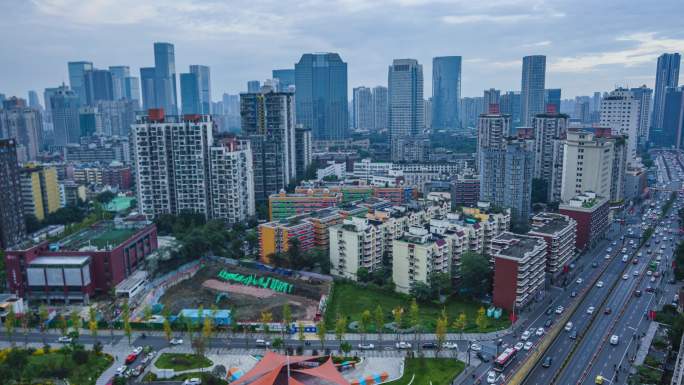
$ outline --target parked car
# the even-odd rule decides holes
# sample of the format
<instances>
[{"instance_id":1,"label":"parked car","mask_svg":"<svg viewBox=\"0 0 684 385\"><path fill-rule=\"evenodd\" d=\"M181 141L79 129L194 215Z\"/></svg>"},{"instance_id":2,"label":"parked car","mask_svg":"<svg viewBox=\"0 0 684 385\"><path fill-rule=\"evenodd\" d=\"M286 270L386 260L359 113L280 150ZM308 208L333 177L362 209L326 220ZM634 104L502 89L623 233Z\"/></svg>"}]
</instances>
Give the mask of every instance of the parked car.
<instances>
[{"instance_id":1,"label":"parked car","mask_svg":"<svg viewBox=\"0 0 684 385\"><path fill-rule=\"evenodd\" d=\"M490 384L495 384L496 382L497 377L497 373L494 371L489 371L487 374L487 383Z\"/></svg>"},{"instance_id":2,"label":"parked car","mask_svg":"<svg viewBox=\"0 0 684 385\"><path fill-rule=\"evenodd\" d=\"M127 366L125 365L118 367L115 372L116 376L123 376L127 369Z\"/></svg>"},{"instance_id":3,"label":"parked car","mask_svg":"<svg viewBox=\"0 0 684 385\"><path fill-rule=\"evenodd\" d=\"M63 343L70 343L74 340L71 337L67 336L62 336L58 338L58 342Z\"/></svg>"},{"instance_id":4,"label":"parked car","mask_svg":"<svg viewBox=\"0 0 684 385\"><path fill-rule=\"evenodd\" d=\"M183 383L183 385L201 385L201 379L197 378L189 378L191 379L186 379Z\"/></svg>"},{"instance_id":5,"label":"parked car","mask_svg":"<svg viewBox=\"0 0 684 385\"><path fill-rule=\"evenodd\" d=\"M177 338L173 338L168 342L172 345L179 345L183 344L183 339Z\"/></svg>"},{"instance_id":6,"label":"parked car","mask_svg":"<svg viewBox=\"0 0 684 385\"><path fill-rule=\"evenodd\" d=\"M557 313L555 314L560 314L564 311L564 307L562 306L558 306L555 311Z\"/></svg>"},{"instance_id":7,"label":"parked car","mask_svg":"<svg viewBox=\"0 0 684 385\"><path fill-rule=\"evenodd\" d=\"M544 325L547 329L548 328L553 324L553 319L550 319L550 318L546 320Z\"/></svg>"},{"instance_id":8,"label":"parked car","mask_svg":"<svg viewBox=\"0 0 684 385\"><path fill-rule=\"evenodd\" d=\"M126 365L133 363L137 358L137 354L131 353L126 357L125 362Z\"/></svg>"},{"instance_id":9,"label":"parked car","mask_svg":"<svg viewBox=\"0 0 684 385\"><path fill-rule=\"evenodd\" d=\"M544 328L541 327L537 329L535 334L538 336L540 336L544 335L545 331Z\"/></svg>"},{"instance_id":10,"label":"parked car","mask_svg":"<svg viewBox=\"0 0 684 385\"><path fill-rule=\"evenodd\" d=\"M448 341L449 342L445 342L443 346L446 349L458 349L458 346L456 342L452 342Z\"/></svg>"},{"instance_id":11,"label":"parked car","mask_svg":"<svg viewBox=\"0 0 684 385\"><path fill-rule=\"evenodd\" d=\"M424 349L435 349L437 348L437 344L433 342L425 342L420 346Z\"/></svg>"},{"instance_id":12,"label":"parked car","mask_svg":"<svg viewBox=\"0 0 684 385\"><path fill-rule=\"evenodd\" d=\"M470 350L480 352L482 348L481 345L480 345L476 343L472 343L470 346Z\"/></svg>"}]
</instances>

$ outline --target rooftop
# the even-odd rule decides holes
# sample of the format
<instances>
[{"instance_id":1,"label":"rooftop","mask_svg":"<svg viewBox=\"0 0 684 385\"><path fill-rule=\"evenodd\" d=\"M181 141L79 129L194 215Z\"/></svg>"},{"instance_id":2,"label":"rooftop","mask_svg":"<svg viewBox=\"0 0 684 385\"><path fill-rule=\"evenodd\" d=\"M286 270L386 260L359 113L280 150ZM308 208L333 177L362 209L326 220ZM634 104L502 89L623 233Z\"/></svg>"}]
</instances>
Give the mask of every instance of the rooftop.
<instances>
[{"instance_id":1,"label":"rooftop","mask_svg":"<svg viewBox=\"0 0 684 385\"><path fill-rule=\"evenodd\" d=\"M543 212L536 215L532 218L533 223L530 232L540 233L545 234L553 234L560 231L565 229L570 223L569 217L561 214Z\"/></svg>"},{"instance_id":2,"label":"rooftop","mask_svg":"<svg viewBox=\"0 0 684 385\"><path fill-rule=\"evenodd\" d=\"M48 265L52 266L67 265L78 265L78 266L86 264L89 260L90 257L86 256L39 256L30 262L28 266L43 266Z\"/></svg>"},{"instance_id":3,"label":"rooftop","mask_svg":"<svg viewBox=\"0 0 684 385\"><path fill-rule=\"evenodd\" d=\"M518 259L524 257L524 254L532 251L537 247L541 245L545 250L546 244L542 238L531 236L516 234L509 232L504 232L492 239L492 243L503 244L497 255L514 258Z\"/></svg>"}]
</instances>

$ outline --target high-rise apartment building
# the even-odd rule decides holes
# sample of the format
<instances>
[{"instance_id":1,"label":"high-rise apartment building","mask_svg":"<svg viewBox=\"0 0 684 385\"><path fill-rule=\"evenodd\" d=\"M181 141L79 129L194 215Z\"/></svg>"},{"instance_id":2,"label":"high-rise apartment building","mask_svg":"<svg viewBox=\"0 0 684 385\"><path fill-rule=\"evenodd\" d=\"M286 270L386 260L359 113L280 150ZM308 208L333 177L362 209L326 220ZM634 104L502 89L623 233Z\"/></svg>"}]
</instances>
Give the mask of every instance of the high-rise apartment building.
<instances>
[{"instance_id":1,"label":"high-rise apartment building","mask_svg":"<svg viewBox=\"0 0 684 385\"><path fill-rule=\"evenodd\" d=\"M155 74L154 79L155 105L149 108L163 108L166 114L174 115L178 113L177 102L177 93L174 46L170 43L156 42L154 45L154 50Z\"/></svg>"},{"instance_id":2,"label":"high-rise apartment building","mask_svg":"<svg viewBox=\"0 0 684 385\"><path fill-rule=\"evenodd\" d=\"M500 96L500 112L511 116L511 127L514 129L521 126L520 111L520 92L514 91L508 91Z\"/></svg>"},{"instance_id":3,"label":"high-rise apartment building","mask_svg":"<svg viewBox=\"0 0 684 385\"><path fill-rule=\"evenodd\" d=\"M521 122L523 126L527 127L531 126L534 116L545 111L544 101L545 91L545 81L546 57L542 55L523 56L522 72L521 95Z\"/></svg>"},{"instance_id":4,"label":"high-rise apartment building","mask_svg":"<svg viewBox=\"0 0 684 385\"><path fill-rule=\"evenodd\" d=\"M653 90L644 85L637 88L631 88L630 91L638 101L640 106L637 132L638 144L642 146L648 142L650 125L651 109L651 101L653 94Z\"/></svg>"},{"instance_id":5,"label":"high-rise apartment building","mask_svg":"<svg viewBox=\"0 0 684 385\"><path fill-rule=\"evenodd\" d=\"M409 294L411 290L417 283L430 284L430 278L436 273L450 273L450 251L447 242L442 239L434 238L426 229L419 227L410 227L408 231L399 239L392 241L392 280L395 285L395 290L402 293Z\"/></svg>"},{"instance_id":6,"label":"high-rise apartment building","mask_svg":"<svg viewBox=\"0 0 684 385\"><path fill-rule=\"evenodd\" d=\"M42 115L38 109L26 106L25 100L13 97L2 102L2 108L0 108L0 138L12 138L16 139L17 156L20 162L26 162L31 160L35 160L42 147Z\"/></svg>"},{"instance_id":7,"label":"high-rise apartment building","mask_svg":"<svg viewBox=\"0 0 684 385\"><path fill-rule=\"evenodd\" d=\"M0 199L4 207L0 212L0 249L6 249L18 243L25 237L26 233L22 200L22 189L16 152L16 143L15 139L0 139Z\"/></svg>"},{"instance_id":8,"label":"high-rise apartment building","mask_svg":"<svg viewBox=\"0 0 684 385\"><path fill-rule=\"evenodd\" d=\"M36 166L30 165L20 170L23 211L25 215L33 215L36 219L41 220L45 219L48 215L56 211L60 208L60 195L56 168L52 167Z\"/></svg>"},{"instance_id":9,"label":"high-rise apartment building","mask_svg":"<svg viewBox=\"0 0 684 385\"><path fill-rule=\"evenodd\" d=\"M535 145L535 155L534 178L543 180L546 187L547 201L551 202L560 200L560 192L562 177L562 162L563 156L562 151L568 125L569 115L559 114L552 103L547 106L547 113L536 115L533 121L533 126Z\"/></svg>"},{"instance_id":10,"label":"high-rise apartment building","mask_svg":"<svg viewBox=\"0 0 684 385\"><path fill-rule=\"evenodd\" d=\"M79 118L80 138L89 137L95 135L103 135L102 120L102 115L99 111L97 107L84 106L79 109Z\"/></svg>"},{"instance_id":11,"label":"high-rise apartment building","mask_svg":"<svg viewBox=\"0 0 684 385\"><path fill-rule=\"evenodd\" d=\"M613 172L613 162L615 155L615 140L597 136L592 132L581 130L568 130L563 155L563 177L561 191L561 201L566 202L585 191L591 191L602 197L610 197Z\"/></svg>"},{"instance_id":12,"label":"high-rise apartment building","mask_svg":"<svg viewBox=\"0 0 684 385\"><path fill-rule=\"evenodd\" d=\"M311 129L306 128L301 125L297 125L295 131L295 164L296 178L303 179L305 176L308 169L312 162L312 136Z\"/></svg>"},{"instance_id":13,"label":"high-rise apartment building","mask_svg":"<svg viewBox=\"0 0 684 385\"><path fill-rule=\"evenodd\" d=\"M180 73L181 103L182 114L200 114L201 109L200 94L201 93L199 79L196 73Z\"/></svg>"},{"instance_id":14,"label":"high-rise apartment building","mask_svg":"<svg viewBox=\"0 0 684 385\"><path fill-rule=\"evenodd\" d=\"M461 72L462 56L445 56L433 58L432 87L433 92L432 95L431 126L436 129L456 129L461 127L459 113L461 94Z\"/></svg>"},{"instance_id":15,"label":"high-rise apartment building","mask_svg":"<svg viewBox=\"0 0 684 385\"><path fill-rule=\"evenodd\" d=\"M137 77L129 76L124 79L124 88L125 92L124 97L129 100L132 100L136 102L136 109L140 108L141 95L139 78Z\"/></svg>"},{"instance_id":16,"label":"high-rise apartment building","mask_svg":"<svg viewBox=\"0 0 684 385\"><path fill-rule=\"evenodd\" d=\"M374 128L373 103L373 98L371 89L367 87L361 86L353 89L353 97L352 101L353 109L353 127L358 130L370 131Z\"/></svg>"},{"instance_id":17,"label":"high-rise apartment building","mask_svg":"<svg viewBox=\"0 0 684 385\"><path fill-rule=\"evenodd\" d=\"M500 207L510 208L511 212L511 223L518 229L527 229L531 208L531 203L532 183L535 157L533 140L520 138L510 138L506 140L506 145L504 157L504 167L503 171L504 177L503 201L497 201L491 202Z\"/></svg>"},{"instance_id":18,"label":"high-rise apartment building","mask_svg":"<svg viewBox=\"0 0 684 385\"><path fill-rule=\"evenodd\" d=\"M461 127L468 128L477 127L479 116L484 112L489 110L483 110L484 101L482 97L465 97L461 99L459 113L461 121Z\"/></svg>"},{"instance_id":19,"label":"high-rise apartment building","mask_svg":"<svg viewBox=\"0 0 684 385\"><path fill-rule=\"evenodd\" d=\"M295 69L273 69L272 72L272 78L278 81L278 92L289 91L293 91L289 88L295 86Z\"/></svg>"},{"instance_id":20,"label":"high-rise apartment building","mask_svg":"<svg viewBox=\"0 0 684 385\"><path fill-rule=\"evenodd\" d=\"M108 101L101 101L96 104L96 108L101 115L102 125L102 133L107 136L113 135L127 137L130 129L130 125L135 123L136 119L136 112L139 107L138 100L125 98L120 100Z\"/></svg>"},{"instance_id":21,"label":"high-rise apartment building","mask_svg":"<svg viewBox=\"0 0 684 385\"><path fill-rule=\"evenodd\" d=\"M422 135L424 128L423 78L422 66L414 59L395 59L389 67L388 74L388 119L390 142L392 149L392 160L402 160L397 157L399 141L401 138Z\"/></svg>"},{"instance_id":22,"label":"high-rise apartment building","mask_svg":"<svg viewBox=\"0 0 684 385\"><path fill-rule=\"evenodd\" d=\"M85 61L77 61L75 62L68 62L68 69L69 81L71 89L79 98L80 104L85 105L87 104L87 100L85 84L85 72L93 70L93 63ZM46 102L47 105L47 99Z\"/></svg>"},{"instance_id":23,"label":"high-rise apartment building","mask_svg":"<svg viewBox=\"0 0 684 385\"><path fill-rule=\"evenodd\" d=\"M610 128L612 135L616 136L621 135L627 135L628 156L627 160L629 164L635 165L637 154L637 147L640 116L640 102L628 89L622 88L617 88L601 100L600 119L600 126Z\"/></svg>"},{"instance_id":24,"label":"high-rise apartment building","mask_svg":"<svg viewBox=\"0 0 684 385\"><path fill-rule=\"evenodd\" d=\"M347 63L342 61L338 53L319 53L311 54L307 53L303 55L295 66L296 111L297 123L312 130L313 140L328 140L347 139L349 130L348 117L347 76Z\"/></svg>"},{"instance_id":25,"label":"high-rise apartment building","mask_svg":"<svg viewBox=\"0 0 684 385\"><path fill-rule=\"evenodd\" d=\"M277 92L265 86L259 93L244 93L240 95L242 134L250 140L253 156L254 180L254 191L257 204L266 203L270 195L278 192L287 186L290 181L296 179L296 140L294 108L294 94L290 92Z\"/></svg>"},{"instance_id":26,"label":"high-rise apartment building","mask_svg":"<svg viewBox=\"0 0 684 385\"><path fill-rule=\"evenodd\" d=\"M64 85L63 85L52 91L49 101L54 133L54 144L58 146L62 146L69 143L79 143L80 136L79 113L79 109L81 105L81 97Z\"/></svg>"},{"instance_id":27,"label":"high-rise apartment building","mask_svg":"<svg viewBox=\"0 0 684 385\"><path fill-rule=\"evenodd\" d=\"M383 130L387 130L388 126L387 118L388 114L388 91L387 87L381 86L377 86L373 88L372 100L373 106L373 126L374 130L378 131Z\"/></svg>"},{"instance_id":28,"label":"high-rise apartment building","mask_svg":"<svg viewBox=\"0 0 684 385\"><path fill-rule=\"evenodd\" d=\"M494 89L495 88L491 88L483 91L483 108L484 112L489 110L489 106L493 104L500 105L500 90Z\"/></svg>"},{"instance_id":29,"label":"high-rise apartment building","mask_svg":"<svg viewBox=\"0 0 684 385\"><path fill-rule=\"evenodd\" d=\"M480 115L478 122L478 149L477 154L479 175L480 179L480 200L496 204L503 203L506 138L510 135L511 123L510 116L502 114L497 110L498 106L492 104L488 113Z\"/></svg>"},{"instance_id":30,"label":"high-rise apartment building","mask_svg":"<svg viewBox=\"0 0 684 385\"><path fill-rule=\"evenodd\" d=\"M252 154L249 141L230 138L218 141L209 150L210 177L209 181L211 202L211 218L222 219L229 224L239 223L255 215L254 182L253 177Z\"/></svg>"},{"instance_id":31,"label":"high-rise apartment building","mask_svg":"<svg viewBox=\"0 0 684 385\"><path fill-rule=\"evenodd\" d=\"M657 133L662 126L664 118L665 96L668 88L677 87L679 78L680 66L681 57L679 53L665 53L658 57L657 65L653 108L653 116L651 126Z\"/></svg>"},{"instance_id":32,"label":"high-rise apartment building","mask_svg":"<svg viewBox=\"0 0 684 385\"><path fill-rule=\"evenodd\" d=\"M191 73L196 75L198 80L199 86L199 96L200 114L208 114L212 113L211 108L211 84L210 67L203 65L190 65L189 69Z\"/></svg>"}]
</instances>

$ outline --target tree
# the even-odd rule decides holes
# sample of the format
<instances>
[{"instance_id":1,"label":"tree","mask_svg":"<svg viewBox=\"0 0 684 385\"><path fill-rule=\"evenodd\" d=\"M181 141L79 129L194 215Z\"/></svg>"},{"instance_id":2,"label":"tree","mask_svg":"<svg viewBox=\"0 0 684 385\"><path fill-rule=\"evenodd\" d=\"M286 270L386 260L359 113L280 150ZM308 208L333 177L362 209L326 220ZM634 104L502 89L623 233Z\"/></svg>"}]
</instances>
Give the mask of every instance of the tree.
<instances>
[{"instance_id":1,"label":"tree","mask_svg":"<svg viewBox=\"0 0 684 385\"><path fill-rule=\"evenodd\" d=\"M213 316L204 316L203 320L203 324L202 331L199 338L201 343L198 346L198 352L197 350L198 355L204 355L204 350L205 344L209 342L213 334Z\"/></svg>"},{"instance_id":2,"label":"tree","mask_svg":"<svg viewBox=\"0 0 684 385\"><path fill-rule=\"evenodd\" d=\"M26 347L28 343L28 328L29 318L28 314L23 314L20 319L22 330L24 337L24 346Z\"/></svg>"},{"instance_id":3,"label":"tree","mask_svg":"<svg viewBox=\"0 0 684 385\"><path fill-rule=\"evenodd\" d=\"M382 331L384 322L384 318L382 306L378 304L375 309L374 314L374 321L376 332L380 341L382 340Z\"/></svg>"},{"instance_id":4,"label":"tree","mask_svg":"<svg viewBox=\"0 0 684 385\"><path fill-rule=\"evenodd\" d=\"M437 320L435 331L436 336L437 340L437 356L442 348L446 338L446 336L448 321L445 317L441 316Z\"/></svg>"},{"instance_id":5,"label":"tree","mask_svg":"<svg viewBox=\"0 0 684 385\"><path fill-rule=\"evenodd\" d=\"M66 336L68 329L68 327L67 320L61 312L58 318L58 325L60 329L62 336Z\"/></svg>"},{"instance_id":6,"label":"tree","mask_svg":"<svg viewBox=\"0 0 684 385\"><path fill-rule=\"evenodd\" d=\"M221 379L225 378L227 374L227 370L225 366L223 365L216 365L212 370L212 375L217 378Z\"/></svg>"},{"instance_id":7,"label":"tree","mask_svg":"<svg viewBox=\"0 0 684 385\"><path fill-rule=\"evenodd\" d=\"M361 313L360 327L362 335L362 341L365 341L366 335L366 334L371 323L372 317L371 313L370 311L366 309Z\"/></svg>"},{"instance_id":8,"label":"tree","mask_svg":"<svg viewBox=\"0 0 684 385\"><path fill-rule=\"evenodd\" d=\"M369 272L367 268L363 267L359 267L357 270L356 274L357 276L357 280L361 282L367 282L369 279Z\"/></svg>"},{"instance_id":9,"label":"tree","mask_svg":"<svg viewBox=\"0 0 684 385\"><path fill-rule=\"evenodd\" d=\"M38 312L40 325L39 326L42 333L41 333L43 341L43 344L45 344L45 335L44 333L46 325L47 320L49 316L48 310L47 310L46 306L41 304Z\"/></svg>"},{"instance_id":10,"label":"tree","mask_svg":"<svg viewBox=\"0 0 684 385\"><path fill-rule=\"evenodd\" d=\"M293 237L288 240L287 258L289 262L289 266L295 264L297 260L300 256L301 252L300 242L298 238Z\"/></svg>"},{"instance_id":11,"label":"tree","mask_svg":"<svg viewBox=\"0 0 684 385\"><path fill-rule=\"evenodd\" d=\"M345 317L341 315L338 315L338 317L335 322L335 335L337 340L341 342L347 329L347 322Z\"/></svg>"},{"instance_id":12,"label":"tree","mask_svg":"<svg viewBox=\"0 0 684 385\"><path fill-rule=\"evenodd\" d=\"M453 325L454 329L458 330L462 335L467 325L467 317L465 313L461 312L458 317L454 320Z\"/></svg>"},{"instance_id":13,"label":"tree","mask_svg":"<svg viewBox=\"0 0 684 385\"><path fill-rule=\"evenodd\" d=\"M399 336L399 332L401 328L402 321L404 310L401 306L397 306L392 312L394 319L395 326L396 330L396 337L398 341Z\"/></svg>"},{"instance_id":14,"label":"tree","mask_svg":"<svg viewBox=\"0 0 684 385\"><path fill-rule=\"evenodd\" d=\"M152 309L149 305L146 305L143 310L143 316L145 321L147 321L152 318L153 314Z\"/></svg>"},{"instance_id":15,"label":"tree","mask_svg":"<svg viewBox=\"0 0 684 385\"><path fill-rule=\"evenodd\" d=\"M325 339L327 330L326 325L324 321L319 321L316 325L316 333L319 340L321 344L321 348L324 349L325 347Z\"/></svg>"},{"instance_id":16,"label":"tree","mask_svg":"<svg viewBox=\"0 0 684 385\"><path fill-rule=\"evenodd\" d=\"M483 255L466 251L461 258L461 290L473 297L480 297L490 292L492 273L489 266L489 260Z\"/></svg>"},{"instance_id":17,"label":"tree","mask_svg":"<svg viewBox=\"0 0 684 385\"><path fill-rule=\"evenodd\" d=\"M477 312L476 320L476 324L478 327L480 332L485 332L489 325L489 320L486 315L486 312L484 307L480 307Z\"/></svg>"},{"instance_id":18,"label":"tree","mask_svg":"<svg viewBox=\"0 0 684 385\"><path fill-rule=\"evenodd\" d=\"M430 286L423 282L416 282L411 285L410 292L411 296L418 299L423 302L427 302L433 298L433 292Z\"/></svg>"},{"instance_id":19,"label":"tree","mask_svg":"<svg viewBox=\"0 0 684 385\"><path fill-rule=\"evenodd\" d=\"M346 355L344 356L348 355L352 348L351 344L348 342L342 342L340 346L341 351Z\"/></svg>"},{"instance_id":20,"label":"tree","mask_svg":"<svg viewBox=\"0 0 684 385\"><path fill-rule=\"evenodd\" d=\"M96 340L97 342L98 327L96 310L94 306L90 306L89 309L89 315L88 326L91 334Z\"/></svg>"},{"instance_id":21,"label":"tree","mask_svg":"<svg viewBox=\"0 0 684 385\"><path fill-rule=\"evenodd\" d=\"M417 302L415 298L413 298L410 305L409 311L409 315L411 326L414 331L414 341L417 341L418 337L418 333L420 324L419 313L419 308Z\"/></svg>"},{"instance_id":22,"label":"tree","mask_svg":"<svg viewBox=\"0 0 684 385\"><path fill-rule=\"evenodd\" d=\"M79 315L76 311L72 311L70 314L70 319L72 327L74 333L78 336L81 325L81 319Z\"/></svg>"},{"instance_id":23,"label":"tree","mask_svg":"<svg viewBox=\"0 0 684 385\"><path fill-rule=\"evenodd\" d=\"M95 201L96 201L102 204L106 204L113 200L116 196L117 195L110 191L105 191L95 196Z\"/></svg>"},{"instance_id":24,"label":"tree","mask_svg":"<svg viewBox=\"0 0 684 385\"><path fill-rule=\"evenodd\" d=\"M297 326L298 332L298 338L300 342L300 345L304 342L305 338L304 328L304 324L302 322L298 322Z\"/></svg>"},{"instance_id":25,"label":"tree","mask_svg":"<svg viewBox=\"0 0 684 385\"><path fill-rule=\"evenodd\" d=\"M12 339L14 333L16 317L14 310L12 306L10 306L4 322L5 332L13 347L14 343Z\"/></svg>"},{"instance_id":26,"label":"tree","mask_svg":"<svg viewBox=\"0 0 684 385\"><path fill-rule=\"evenodd\" d=\"M129 305L127 300L125 300L122 306L122 316L124 329L124 333L126 336L128 340L129 346L131 342L132 331L130 323L130 310Z\"/></svg>"},{"instance_id":27,"label":"tree","mask_svg":"<svg viewBox=\"0 0 684 385\"><path fill-rule=\"evenodd\" d=\"M262 325L262 329L264 333L264 337L265 336L269 333L269 324L273 321L273 317L271 312L263 311L260 316L260 321Z\"/></svg>"},{"instance_id":28,"label":"tree","mask_svg":"<svg viewBox=\"0 0 684 385\"><path fill-rule=\"evenodd\" d=\"M432 296L439 298L441 295L446 294L450 291L451 285L451 277L449 273L444 273L438 272L430 275L430 279L429 280L430 284L430 288L432 292Z\"/></svg>"},{"instance_id":29,"label":"tree","mask_svg":"<svg viewBox=\"0 0 684 385\"><path fill-rule=\"evenodd\" d=\"M282 338L281 337L277 337L273 339L271 345L272 348L278 350L282 348L284 343Z\"/></svg>"},{"instance_id":30,"label":"tree","mask_svg":"<svg viewBox=\"0 0 684 385\"><path fill-rule=\"evenodd\" d=\"M282 312L283 312L283 319L282 317L283 322L281 334L283 336L283 340L285 340L284 336L288 329L292 321L292 317L291 308L288 302L284 304Z\"/></svg>"}]
</instances>

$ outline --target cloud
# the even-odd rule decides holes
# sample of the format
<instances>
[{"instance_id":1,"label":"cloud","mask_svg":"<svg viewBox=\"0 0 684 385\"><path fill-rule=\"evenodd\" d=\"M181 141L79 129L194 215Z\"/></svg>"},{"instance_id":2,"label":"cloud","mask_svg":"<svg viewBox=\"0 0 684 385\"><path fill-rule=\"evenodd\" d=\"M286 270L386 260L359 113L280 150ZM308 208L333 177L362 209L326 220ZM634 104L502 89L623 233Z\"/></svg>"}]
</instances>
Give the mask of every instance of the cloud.
<instances>
[{"instance_id":1,"label":"cloud","mask_svg":"<svg viewBox=\"0 0 684 385\"><path fill-rule=\"evenodd\" d=\"M598 70L600 67L610 65L617 65L625 67L633 67L648 63L654 63L656 58L664 52L679 52L684 51L684 39L660 37L654 32L649 32L645 33L637 33L623 36L613 39L617 42L622 42L631 43L631 47L625 49L612 51L584 54L553 60L549 66L549 72L583 73Z\"/></svg>"},{"instance_id":2,"label":"cloud","mask_svg":"<svg viewBox=\"0 0 684 385\"><path fill-rule=\"evenodd\" d=\"M150 2L144 1L121 0L119 1L97 0L82 1L78 0L32 0L33 5L38 12L45 15L62 19L72 23L93 25L102 24L133 24L142 22L146 20L153 19L159 14L156 6Z\"/></svg>"},{"instance_id":3,"label":"cloud","mask_svg":"<svg viewBox=\"0 0 684 385\"><path fill-rule=\"evenodd\" d=\"M552 41L548 40L542 40L544 41L540 41L532 43L525 44L521 45L521 47L526 48L543 47L550 46L552 43Z\"/></svg>"}]
</instances>

